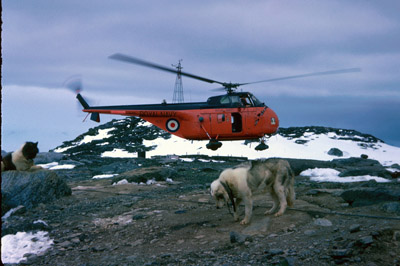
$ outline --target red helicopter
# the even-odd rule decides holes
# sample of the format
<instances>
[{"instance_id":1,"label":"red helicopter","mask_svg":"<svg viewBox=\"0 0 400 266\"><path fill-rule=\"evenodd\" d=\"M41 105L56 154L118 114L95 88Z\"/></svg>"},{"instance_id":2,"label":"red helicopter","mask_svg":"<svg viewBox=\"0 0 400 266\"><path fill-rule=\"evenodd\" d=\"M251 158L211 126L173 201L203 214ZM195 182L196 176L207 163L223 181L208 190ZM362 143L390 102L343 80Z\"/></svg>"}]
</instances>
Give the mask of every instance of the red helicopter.
<instances>
[{"instance_id":1,"label":"red helicopter","mask_svg":"<svg viewBox=\"0 0 400 266\"><path fill-rule=\"evenodd\" d=\"M311 76L358 72L360 68L345 69L291 76L246 83L226 83L183 72L172 68L163 66L118 53L108 57L112 59L153 68L177 74L209 83L214 83L222 85L227 94L211 97L205 102L197 102L168 104L164 102L160 104L129 105L111 106L90 106L78 91L77 98L83 107L83 111L91 114L91 120L100 122L100 114L108 114L139 117L172 134L188 140L210 140L206 147L212 150L216 150L222 146L221 140L251 140L258 139L261 143L254 149L263 151L269 147L265 143L265 137L275 134L279 127L279 119L275 112L249 92L236 92L237 87L245 85L288 79L307 77Z\"/></svg>"}]
</instances>

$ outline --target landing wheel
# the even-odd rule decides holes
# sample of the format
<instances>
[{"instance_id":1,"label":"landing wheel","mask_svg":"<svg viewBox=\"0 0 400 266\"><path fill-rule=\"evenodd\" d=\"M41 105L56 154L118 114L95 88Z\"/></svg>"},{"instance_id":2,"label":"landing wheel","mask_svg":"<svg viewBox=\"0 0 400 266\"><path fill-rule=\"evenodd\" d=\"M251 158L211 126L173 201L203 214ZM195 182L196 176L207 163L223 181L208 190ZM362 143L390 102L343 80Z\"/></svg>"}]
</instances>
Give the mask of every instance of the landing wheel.
<instances>
[{"instance_id":1,"label":"landing wheel","mask_svg":"<svg viewBox=\"0 0 400 266\"><path fill-rule=\"evenodd\" d=\"M255 150L260 151L262 151L267 149L270 147L266 144L265 143L263 139L260 144L255 147Z\"/></svg>"},{"instance_id":2,"label":"landing wheel","mask_svg":"<svg viewBox=\"0 0 400 266\"><path fill-rule=\"evenodd\" d=\"M209 143L206 146L207 148L212 150L214 151L221 147L222 145L222 143L215 139L211 139Z\"/></svg>"}]
</instances>

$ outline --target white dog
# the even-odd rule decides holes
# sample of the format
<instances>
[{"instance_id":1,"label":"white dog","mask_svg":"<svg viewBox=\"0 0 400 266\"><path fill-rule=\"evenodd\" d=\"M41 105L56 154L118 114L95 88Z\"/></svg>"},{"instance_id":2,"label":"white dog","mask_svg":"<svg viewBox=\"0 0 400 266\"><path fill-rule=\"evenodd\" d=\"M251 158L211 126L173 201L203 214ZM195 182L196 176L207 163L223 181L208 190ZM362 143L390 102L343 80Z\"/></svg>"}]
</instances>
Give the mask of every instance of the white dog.
<instances>
[{"instance_id":1,"label":"white dog","mask_svg":"<svg viewBox=\"0 0 400 266\"><path fill-rule=\"evenodd\" d=\"M235 221L239 221L238 208L239 204L244 200L245 208L245 218L239 223L244 224L248 224L251 220L253 204L252 196L255 191L262 189L266 189L270 192L273 199L273 205L271 209L265 212L265 214L271 214L275 213L275 216L280 216L285 212L287 205L292 206L295 198L294 185L294 175L287 161L279 159L269 159L265 161L252 161L251 166L244 166L232 169L230 168L223 171L217 180L213 181L211 185L211 194L216 201L217 208L221 208L225 204L232 203Z\"/></svg>"}]
</instances>

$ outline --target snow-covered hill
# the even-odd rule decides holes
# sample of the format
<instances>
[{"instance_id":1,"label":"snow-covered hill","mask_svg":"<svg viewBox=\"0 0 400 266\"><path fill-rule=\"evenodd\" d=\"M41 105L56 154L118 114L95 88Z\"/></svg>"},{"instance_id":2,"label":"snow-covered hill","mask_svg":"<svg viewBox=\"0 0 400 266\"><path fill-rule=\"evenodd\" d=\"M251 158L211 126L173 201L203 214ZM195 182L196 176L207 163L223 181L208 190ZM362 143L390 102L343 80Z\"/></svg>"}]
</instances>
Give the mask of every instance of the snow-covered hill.
<instances>
[{"instance_id":1,"label":"snow-covered hill","mask_svg":"<svg viewBox=\"0 0 400 266\"><path fill-rule=\"evenodd\" d=\"M400 148L388 145L381 140L370 135L351 130L322 127L303 127L281 128L277 134L268 139L269 149L262 151L256 151L257 142L235 141L224 141L222 147L215 152L206 148L207 141L188 141L172 135L138 118L130 118L115 120L91 129L74 140L65 142L53 151L76 155L81 154L97 154L103 157L137 157L137 152L146 152L146 157L161 155L188 155L199 154L213 156L223 156L246 157L251 159L277 157L322 160L330 160L340 158L359 157L366 154L370 159L378 160L382 165L387 166L400 163ZM334 148L340 152L334 155L329 151Z\"/></svg>"}]
</instances>

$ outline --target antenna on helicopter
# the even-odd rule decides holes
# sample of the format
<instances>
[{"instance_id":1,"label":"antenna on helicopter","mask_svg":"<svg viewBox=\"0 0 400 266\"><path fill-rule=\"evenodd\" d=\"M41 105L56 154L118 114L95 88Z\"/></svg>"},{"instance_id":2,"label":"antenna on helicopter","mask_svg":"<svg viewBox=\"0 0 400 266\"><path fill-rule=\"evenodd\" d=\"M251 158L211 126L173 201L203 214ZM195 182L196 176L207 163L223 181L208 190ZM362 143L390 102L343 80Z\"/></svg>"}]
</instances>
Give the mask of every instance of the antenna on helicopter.
<instances>
[{"instance_id":1,"label":"antenna on helicopter","mask_svg":"<svg viewBox=\"0 0 400 266\"><path fill-rule=\"evenodd\" d=\"M174 91L173 98L173 103L182 103L184 102L183 89L181 74L182 73L181 71L183 67L181 65L182 58L178 61L178 65L171 65L177 69L177 74Z\"/></svg>"}]
</instances>

